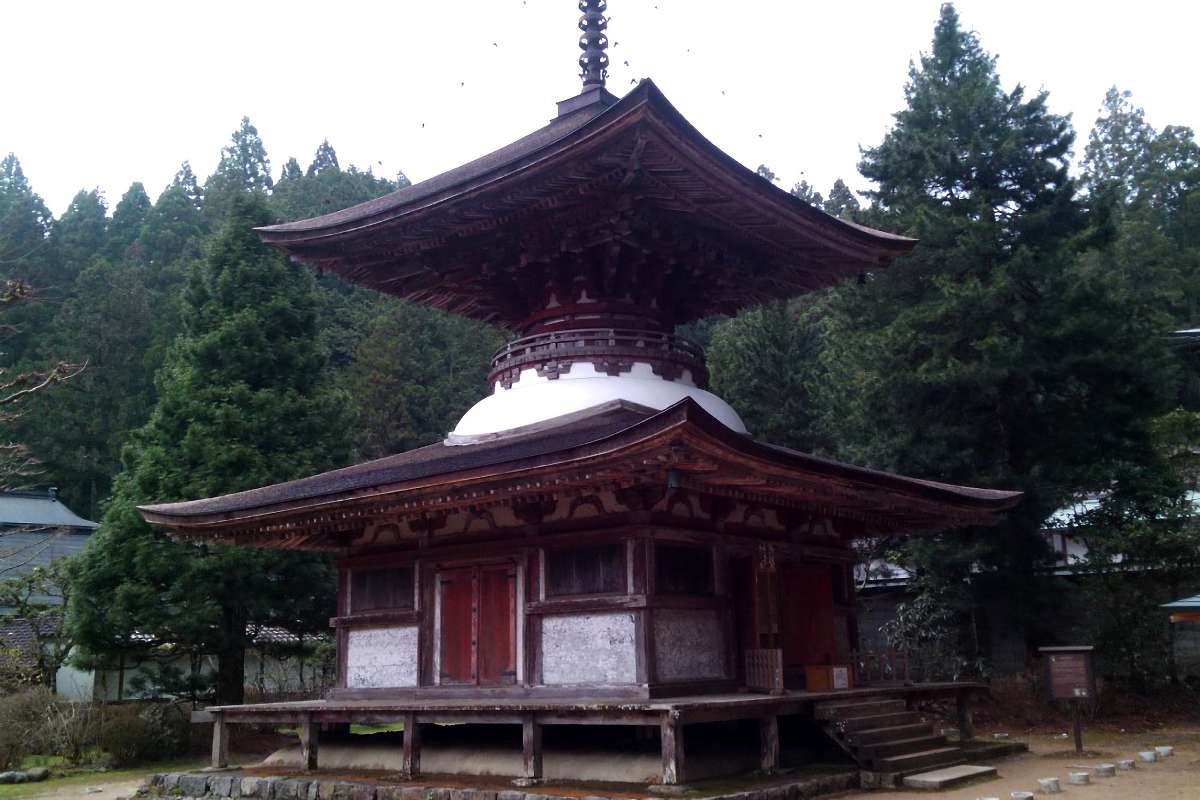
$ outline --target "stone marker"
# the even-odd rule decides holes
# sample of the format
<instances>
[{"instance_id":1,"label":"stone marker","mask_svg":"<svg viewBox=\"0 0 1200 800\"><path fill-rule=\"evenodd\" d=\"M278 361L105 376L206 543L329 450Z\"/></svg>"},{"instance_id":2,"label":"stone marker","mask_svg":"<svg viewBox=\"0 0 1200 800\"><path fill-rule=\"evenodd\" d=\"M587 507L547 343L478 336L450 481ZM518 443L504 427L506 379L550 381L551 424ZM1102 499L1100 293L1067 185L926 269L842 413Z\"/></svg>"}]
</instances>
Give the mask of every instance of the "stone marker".
<instances>
[{"instance_id":1,"label":"stone marker","mask_svg":"<svg viewBox=\"0 0 1200 800\"><path fill-rule=\"evenodd\" d=\"M1148 751L1142 751L1137 754L1140 761L1147 763L1153 763L1158 760L1158 756L1156 752L1152 750Z\"/></svg>"},{"instance_id":2,"label":"stone marker","mask_svg":"<svg viewBox=\"0 0 1200 800\"><path fill-rule=\"evenodd\" d=\"M1156 746L1155 750L1158 756L1163 758L1173 756L1173 746Z\"/></svg>"},{"instance_id":3,"label":"stone marker","mask_svg":"<svg viewBox=\"0 0 1200 800\"><path fill-rule=\"evenodd\" d=\"M1057 777L1038 778L1040 792L1046 794L1054 794L1061 793L1061 787Z\"/></svg>"},{"instance_id":4,"label":"stone marker","mask_svg":"<svg viewBox=\"0 0 1200 800\"><path fill-rule=\"evenodd\" d=\"M1135 764L1134 760L1130 759L1120 759L1116 764L1117 768L1123 770L1132 770L1135 768Z\"/></svg>"},{"instance_id":5,"label":"stone marker","mask_svg":"<svg viewBox=\"0 0 1200 800\"><path fill-rule=\"evenodd\" d=\"M1087 772L1070 772L1068 775L1068 783L1072 785L1086 785L1090 783L1090 774Z\"/></svg>"},{"instance_id":6,"label":"stone marker","mask_svg":"<svg viewBox=\"0 0 1200 800\"><path fill-rule=\"evenodd\" d=\"M1115 776L1116 766L1115 764L1107 763L1099 764L1094 767L1094 772L1097 777L1111 777Z\"/></svg>"}]
</instances>

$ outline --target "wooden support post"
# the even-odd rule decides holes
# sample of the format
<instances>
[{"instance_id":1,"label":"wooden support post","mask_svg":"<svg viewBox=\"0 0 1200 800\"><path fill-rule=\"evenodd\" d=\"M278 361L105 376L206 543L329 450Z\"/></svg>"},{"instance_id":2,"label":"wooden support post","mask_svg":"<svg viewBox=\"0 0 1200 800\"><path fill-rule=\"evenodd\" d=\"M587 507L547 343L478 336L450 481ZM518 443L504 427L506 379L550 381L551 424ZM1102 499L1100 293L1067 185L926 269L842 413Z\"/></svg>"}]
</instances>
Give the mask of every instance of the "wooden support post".
<instances>
[{"instance_id":1,"label":"wooden support post","mask_svg":"<svg viewBox=\"0 0 1200 800\"><path fill-rule=\"evenodd\" d=\"M420 776L420 727L415 713L406 713L403 720L404 730L402 761L402 772L405 778L411 779Z\"/></svg>"},{"instance_id":2,"label":"wooden support post","mask_svg":"<svg viewBox=\"0 0 1200 800\"><path fill-rule=\"evenodd\" d=\"M229 733L228 725L222 713L218 712L214 716L212 750L212 768L221 769L228 767Z\"/></svg>"},{"instance_id":3,"label":"wooden support post","mask_svg":"<svg viewBox=\"0 0 1200 800\"><path fill-rule=\"evenodd\" d=\"M686 772L686 760L685 751L684 728L677 711L665 713L661 722L662 785L678 785L685 782Z\"/></svg>"},{"instance_id":4,"label":"wooden support post","mask_svg":"<svg viewBox=\"0 0 1200 800\"><path fill-rule=\"evenodd\" d=\"M774 715L761 717L759 721L760 741L760 766L762 771L767 774L773 774L778 770L780 753L778 723L778 718Z\"/></svg>"},{"instance_id":5,"label":"wooden support post","mask_svg":"<svg viewBox=\"0 0 1200 800\"><path fill-rule=\"evenodd\" d=\"M305 714L300 722L299 734L301 749L301 762L305 771L316 771L318 764L319 742L319 725L313 722L311 714Z\"/></svg>"},{"instance_id":6,"label":"wooden support post","mask_svg":"<svg viewBox=\"0 0 1200 800\"><path fill-rule=\"evenodd\" d=\"M956 703L960 740L964 742L972 740L975 736L975 732L972 712L970 706L971 693L967 691L959 691L956 695Z\"/></svg>"},{"instance_id":7,"label":"wooden support post","mask_svg":"<svg viewBox=\"0 0 1200 800\"><path fill-rule=\"evenodd\" d=\"M543 776L543 738L542 727L532 714L525 714L522 723L523 768L523 785L533 785L541 781Z\"/></svg>"}]
</instances>

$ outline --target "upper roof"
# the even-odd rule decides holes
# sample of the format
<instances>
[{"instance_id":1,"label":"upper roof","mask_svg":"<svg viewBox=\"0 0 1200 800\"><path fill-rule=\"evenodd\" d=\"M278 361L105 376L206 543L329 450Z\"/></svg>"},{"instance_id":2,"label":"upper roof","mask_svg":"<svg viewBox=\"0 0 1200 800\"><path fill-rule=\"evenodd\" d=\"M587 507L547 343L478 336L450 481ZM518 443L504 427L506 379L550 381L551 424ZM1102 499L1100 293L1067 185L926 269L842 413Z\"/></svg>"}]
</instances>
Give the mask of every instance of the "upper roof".
<instances>
[{"instance_id":1,"label":"upper roof","mask_svg":"<svg viewBox=\"0 0 1200 800\"><path fill-rule=\"evenodd\" d=\"M503 496L539 495L576 485L593 485L630 479L629 462L639 465L638 483L666 485L668 470L675 472L674 482L702 493L753 492L762 502L807 503L833 516L864 521L876 532L937 530L969 524L989 524L1020 500L1020 493L960 486L862 468L756 441L730 430L689 397L662 412L618 401L463 446L443 443L290 482L203 500L142 506L140 510L149 522L188 535L258 534L285 535L289 530L302 533L306 541L323 531L348 530L367 516L382 513L418 516L430 509L468 506Z\"/></svg>"},{"instance_id":2,"label":"upper roof","mask_svg":"<svg viewBox=\"0 0 1200 800\"><path fill-rule=\"evenodd\" d=\"M17 492L0 493L0 526L28 526L77 529L85 532L99 528L98 523L81 518L60 502L53 493Z\"/></svg>"},{"instance_id":3,"label":"upper roof","mask_svg":"<svg viewBox=\"0 0 1200 800\"><path fill-rule=\"evenodd\" d=\"M878 269L911 249L915 241L834 218L766 181L706 140L666 99L652 82L646 79L616 103L593 102L561 116L535 132L481 158L385 196L324 216L258 229L263 240L300 259L375 289L475 318L515 326L528 315L542 287L529 277L533 265L605 245L629 246L632 254L651 255L655 269L670 271L675 260L686 262L677 271L691 289L671 298L670 316L676 324L810 291L867 270Z\"/></svg>"}]
</instances>

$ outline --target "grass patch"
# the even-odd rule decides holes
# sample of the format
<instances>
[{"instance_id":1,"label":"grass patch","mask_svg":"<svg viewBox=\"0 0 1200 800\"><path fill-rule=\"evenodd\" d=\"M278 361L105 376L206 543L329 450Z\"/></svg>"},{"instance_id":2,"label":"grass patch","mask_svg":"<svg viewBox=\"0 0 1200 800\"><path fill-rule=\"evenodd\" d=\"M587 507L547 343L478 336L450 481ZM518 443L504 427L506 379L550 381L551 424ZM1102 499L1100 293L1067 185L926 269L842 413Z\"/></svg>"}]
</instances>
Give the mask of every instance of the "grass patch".
<instances>
[{"instance_id":1,"label":"grass patch","mask_svg":"<svg viewBox=\"0 0 1200 800\"><path fill-rule=\"evenodd\" d=\"M370 734L390 732L401 732L405 729L403 723L395 723L384 725L367 725L351 724L350 729L351 734Z\"/></svg>"},{"instance_id":2,"label":"grass patch","mask_svg":"<svg viewBox=\"0 0 1200 800\"><path fill-rule=\"evenodd\" d=\"M208 765L208 760L199 758L176 759L127 768L102 771L87 768L57 769L57 765L52 763L40 764L31 763L32 760L40 758L53 761L52 757L33 756L25 760L25 766L49 766L56 771L48 780L34 783L0 785L0 800L29 797L51 793L61 788L104 784L142 779L159 772L184 771L202 768Z\"/></svg>"}]
</instances>

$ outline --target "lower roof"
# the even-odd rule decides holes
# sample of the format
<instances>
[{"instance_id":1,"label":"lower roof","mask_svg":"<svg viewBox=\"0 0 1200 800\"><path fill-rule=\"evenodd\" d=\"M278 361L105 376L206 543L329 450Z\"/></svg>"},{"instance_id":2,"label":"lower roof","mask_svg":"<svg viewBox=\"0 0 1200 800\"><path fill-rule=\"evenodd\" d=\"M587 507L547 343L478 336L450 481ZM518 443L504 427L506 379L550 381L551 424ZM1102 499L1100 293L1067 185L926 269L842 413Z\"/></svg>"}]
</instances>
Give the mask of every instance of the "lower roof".
<instances>
[{"instance_id":1,"label":"lower roof","mask_svg":"<svg viewBox=\"0 0 1200 800\"><path fill-rule=\"evenodd\" d=\"M146 521L184 535L205 538L253 535L321 526L349 525L373 514L421 515L431 509L462 508L503 497L535 496L590 482L666 483L668 478L699 493L751 492L759 501L801 507L811 504L832 516L865 522L866 533L917 532L996 522L1000 514L1020 501L1021 493L947 484L863 468L761 442L729 429L688 398L660 412L621 400L465 444L441 443L301 479L222 496L139 507ZM637 465L640 475L634 478L629 465Z\"/></svg>"}]
</instances>

